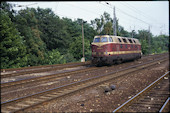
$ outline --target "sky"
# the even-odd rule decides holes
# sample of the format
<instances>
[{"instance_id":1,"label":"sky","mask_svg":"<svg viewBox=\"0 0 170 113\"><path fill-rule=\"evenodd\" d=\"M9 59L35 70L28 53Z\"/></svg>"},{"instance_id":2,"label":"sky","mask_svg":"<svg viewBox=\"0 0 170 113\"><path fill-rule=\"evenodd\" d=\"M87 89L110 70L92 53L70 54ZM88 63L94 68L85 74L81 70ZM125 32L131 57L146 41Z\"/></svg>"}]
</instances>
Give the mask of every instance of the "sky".
<instances>
[{"instance_id":1,"label":"sky","mask_svg":"<svg viewBox=\"0 0 170 113\"><path fill-rule=\"evenodd\" d=\"M27 7L32 8L30 7L37 8L37 7L44 8L48 8L52 9L53 12L60 17L66 17L75 20L78 18L80 18L90 23L90 21L100 17L105 12L109 13L112 19L113 17L113 7L115 7L116 18L119 20L119 24L124 27L124 29L130 32L135 29L136 33L139 30L144 30L142 29L149 30L150 27L150 31L154 36L162 34L169 35L169 1L63 1L44 1L34 1L36 2L32 1L28 2L25 1L21 2L10 2L8 3L14 4L23 5L23 7L14 7L15 10L25 9Z\"/></svg>"}]
</instances>

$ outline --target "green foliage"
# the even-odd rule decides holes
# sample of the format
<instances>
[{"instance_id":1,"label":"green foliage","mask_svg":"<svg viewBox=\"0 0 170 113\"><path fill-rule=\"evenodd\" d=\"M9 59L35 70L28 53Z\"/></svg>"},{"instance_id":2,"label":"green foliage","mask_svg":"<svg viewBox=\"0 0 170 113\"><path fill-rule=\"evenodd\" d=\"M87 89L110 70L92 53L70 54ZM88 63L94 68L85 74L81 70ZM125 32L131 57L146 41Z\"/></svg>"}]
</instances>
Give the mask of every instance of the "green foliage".
<instances>
[{"instance_id":1,"label":"green foliage","mask_svg":"<svg viewBox=\"0 0 170 113\"><path fill-rule=\"evenodd\" d=\"M140 30L137 32L140 32L136 35L136 39L137 37L140 41L142 45L142 50L143 54L153 54L157 53L168 52L169 38L169 37L165 35L161 35L153 37L152 33L148 32L150 31L144 30ZM149 39L150 41L150 48L149 45Z\"/></svg>"},{"instance_id":2,"label":"green foliage","mask_svg":"<svg viewBox=\"0 0 170 113\"><path fill-rule=\"evenodd\" d=\"M14 19L14 14L16 13L14 9L13 11L13 5L6 2L2 1L0 5L0 10L2 10L6 12L7 14L8 12L8 15L12 22Z\"/></svg>"},{"instance_id":3,"label":"green foliage","mask_svg":"<svg viewBox=\"0 0 170 113\"><path fill-rule=\"evenodd\" d=\"M165 35L160 35L155 37L154 38L153 36L152 41L153 39L151 47L152 49L152 53L161 53L169 51L169 37Z\"/></svg>"},{"instance_id":4,"label":"green foliage","mask_svg":"<svg viewBox=\"0 0 170 113\"><path fill-rule=\"evenodd\" d=\"M27 59L26 52L26 48L24 44L22 38L24 38L20 36L20 34L15 27L8 15L9 14L4 11L5 10L1 10L0 27L1 31L0 32L0 45L1 63L1 68L8 68L21 67L26 65Z\"/></svg>"},{"instance_id":5,"label":"green foliage","mask_svg":"<svg viewBox=\"0 0 170 113\"><path fill-rule=\"evenodd\" d=\"M24 10L20 10L18 14L17 16L16 14L16 21L17 27L20 32L22 36L24 36L25 45L27 46L28 61L28 65L38 65L42 63L40 63L43 59L44 61L44 54L46 47L45 43L42 40L40 36L43 33L38 29L37 25L38 27L38 20L36 19L34 11L36 9L30 8L32 9L28 8Z\"/></svg>"},{"instance_id":6,"label":"green foliage","mask_svg":"<svg viewBox=\"0 0 170 113\"><path fill-rule=\"evenodd\" d=\"M66 60L64 59L64 55L61 55L59 51L56 49L51 50L53 51L48 51L45 56L44 63L45 64L51 64L49 65L54 64L61 64L66 63Z\"/></svg>"},{"instance_id":7,"label":"green foliage","mask_svg":"<svg viewBox=\"0 0 170 113\"><path fill-rule=\"evenodd\" d=\"M142 52L144 55L149 53L149 47L146 40L140 40Z\"/></svg>"},{"instance_id":8,"label":"green foliage","mask_svg":"<svg viewBox=\"0 0 170 113\"><path fill-rule=\"evenodd\" d=\"M111 19L110 14L109 14L106 12L104 12L103 15L102 14L100 18L95 18L95 20L92 20L91 23L98 34L106 34L111 35L111 32L113 35L112 30L113 32L112 24L113 20Z\"/></svg>"},{"instance_id":9,"label":"green foliage","mask_svg":"<svg viewBox=\"0 0 170 113\"><path fill-rule=\"evenodd\" d=\"M118 26L117 35L120 36L127 37L131 37L130 33L128 31L124 30L125 29L121 26Z\"/></svg>"},{"instance_id":10,"label":"green foliage","mask_svg":"<svg viewBox=\"0 0 170 113\"><path fill-rule=\"evenodd\" d=\"M68 52L70 51L68 50L69 51L64 54L64 59L66 62L67 63L72 62L76 62L80 60L76 60L72 54Z\"/></svg>"},{"instance_id":11,"label":"green foliage","mask_svg":"<svg viewBox=\"0 0 170 113\"><path fill-rule=\"evenodd\" d=\"M66 27L64 22L59 17L55 15L51 9L44 9L38 8L38 9L34 11L36 15L36 17L38 21L38 27L42 34L41 35L42 40L46 43L47 49L50 50L58 48L62 48L63 46L67 46L68 44L67 37L68 39L68 33L66 31Z\"/></svg>"},{"instance_id":12,"label":"green foliage","mask_svg":"<svg viewBox=\"0 0 170 113\"><path fill-rule=\"evenodd\" d=\"M82 37L75 37L74 40L70 45L69 52L72 53L75 59L79 60L83 57L82 53L83 55L83 48L82 41ZM91 54L90 42L86 39L84 39L84 47L85 51L84 49L85 55L85 57L87 58L86 61L88 59L89 61Z\"/></svg>"},{"instance_id":13,"label":"green foliage","mask_svg":"<svg viewBox=\"0 0 170 113\"><path fill-rule=\"evenodd\" d=\"M68 40L71 41L72 41L73 37L77 37L82 35L81 30L81 23L79 22L80 20L75 21L77 20L73 21L72 20L67 18L63 18L64 25L66 26L66 31L69 35Z\"/></svg>"}]
</instances>

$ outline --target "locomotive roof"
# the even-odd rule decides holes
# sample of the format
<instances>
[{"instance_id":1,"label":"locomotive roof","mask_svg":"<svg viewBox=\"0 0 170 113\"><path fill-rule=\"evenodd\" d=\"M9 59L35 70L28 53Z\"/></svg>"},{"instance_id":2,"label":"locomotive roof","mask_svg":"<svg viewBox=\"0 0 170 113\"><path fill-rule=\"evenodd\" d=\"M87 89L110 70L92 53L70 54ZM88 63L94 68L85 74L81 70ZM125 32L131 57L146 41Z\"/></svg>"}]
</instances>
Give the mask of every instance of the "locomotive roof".
<instances>
[{"instance_id":1,"label":"locomotive roof","mask_svg":"<svg viewBox=\"0 0 170 113\"><path fill-rule=\"evenodd\" d=\"M94 37L111 37L124 38L128 38L135 39L137 38L125 37L120 36L108 35L97 35Z\"/></svg>"},{"instance_id":2,"label":"locomotive roof","mask_svg":"<svg viewBox=\"0 0 170 113\"><path fill-rule=\"evenodd\" d=\"M126 39L128 45L129 44L137 44L141 45L138 39L134 38L126 37L117 36L109 35L98 35L93 38L102 37L112 37L112 39L113 39L115 43L119 43L126 44L123 40L124 39ZM132 43L130 43L129 39L133 40L132 41ZM120 43L118 39L118 37L121 41ZM134 43L134 41L135 41L135 42Z\"/></svg>"}]
</instances>

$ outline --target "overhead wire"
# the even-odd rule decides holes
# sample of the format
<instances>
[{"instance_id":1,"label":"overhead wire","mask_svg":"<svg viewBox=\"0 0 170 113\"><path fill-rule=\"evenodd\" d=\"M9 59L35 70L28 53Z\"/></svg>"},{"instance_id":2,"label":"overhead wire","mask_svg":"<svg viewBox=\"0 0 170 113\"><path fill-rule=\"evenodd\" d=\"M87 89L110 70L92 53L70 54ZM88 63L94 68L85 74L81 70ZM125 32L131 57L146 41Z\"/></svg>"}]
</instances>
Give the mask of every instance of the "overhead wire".
<instances>
[{"instance_id":1,"label":"overhead wire","mask_svg":"<svg viewBox=\"0 0 170 113\"><path fill-rule=\"evenodd\" d=\"M102 15L97 13L86 9L72 4L66 3L65 4L71 5L82 10L86 11L87 12L91 12L89 13L97 15L101 16Z\"/></svg>"},{"instance_id":2,"label":"overhead wire","mask_svg":"<svg viewBox=\"0 0 170 113\"><path fill-rule=\"evenodd\" d=\"M152 23L155 23L155 20L157 24L157 20L152 18L152 20L150 16L149 16L145 13L144 13L138 9L127 3L126 4L124 3L120 3L125 6L126 6L136 13L136 14L140 14L139 15L144 17L145 18L149 19ZM152 24L152 26L158 27L158 25L156 24ZM161 23L160 22L160 24L161 24Z\"/></svg>"},{"instance_id":3,"label":"overhead wire","mask_svg":"<svg viewBox=\"0 0 170 113\"><path fill-rule=\"evenodd\" d=\"M80 9L87 12L88 12L89 15L89 12L94 15L94 14L99 16L103 15L98 13L97 13L93 11L91 11L81 7L68 3L64 3L70 6L74 6L72 7ZM75 17L67 16L62 14L56 13L59 15L69 17L73 19L77 19ZM57 6L58 6L58 5L57 4ZM83 14L83 13L82 12L82 14ZM90 23L90 25L91 25L91 24Z\"/></svg>"},{"instance_id":4,"label":"overhead wire","mask_svg":"<svg viewBox=\"0 0 170 113\"><path fill-rule=\"evenodd\" d=\"M115 8L119 10L119 12L123 13L130 17L135 18L135 19L140 21L148 25L151 25L149 23L135 17L125 12L118 8ZM110 8L108 5L106 6L107 5L100 3L103 5L109 8L113 9L113 8L112 4Z\"/></svg>"},{"instance_id":5,"label":"overhead wire","mask_svg":"<svg viewBox=\"0 0 170 113\"><path fill-rule=\"evenodd\" d=\"M155 21L156 21L158 20L154 19L149 15L145 12L145 13L138 9L128 3L125 4L133 8L134 9L136 9L133 11L137 11L144 16L149 19L149 18Z\"/></svg>"},{"instance_id":6,"label":"overhead wire","mask_svg":"<svg viewBox=\"0 0 170 113\"><path fill-rule=\"evenodd\" d=\"M153 26L153 25L144 20L143 20L132 15L127 13L127 12L124 11L117 7L116 6L117 11L122 13L123 14L127 15L129 17L139 21L142 23L145 23L146 25ZM94 14L99 16L103 15L98 13L97 13L88 9L83 8L78 6L74 4L66 3L67 4L74 7L75 8L77 8L85 11L89 13L94 15ZM127 4L124 4L120 3L123 5L127 7L136 13L139 14L138 12L144 16L142 17L147 17L148 19L148 16L147 16L141 11L137 9L131 5ZM112 6L109 2L109 5L101 3L102 2L98 2L103 5L104 5L104 6L112 9L113 11L113 4ZM59 13L55 11L57 13L55 14L67 17L74 19L77 19L75 17L63 15L64 14L59 14ZM129 24L129 20L128 22L126 17L126 19L123 18L121 18L121 20L124 19L125 22L126 20ZM134 25L137 26L142 27L137 24ZM157 25L157 27L153 27L154 29L158 27ZM60 4L57 4L57 8L58 6ZM58 8L54 9L56 10ZM32 3L31 5L33 5Z\"/></svg>"},{"instance_id":7,"label":"overhead wire","mask_svg":"<svg viewBox=\"0 0 170 113\"><path fill-rule=\"evenodd\" d=\"M127 4L120 2L120 4L125 6L129 8L128 9L132 10L134 12L139 15L145 17L143 18L148 18L150 20L148 17L149 16L146 16L142 13L136 10L136 8L134 11L134 8L130 6L126 3ZM152 19L151 21L153 21Z\"/></svg>"},{"instance_id":8,"label":"overhead wire","mask_svg":"<svg viewBox=\"0 0 170 113\"><path fill-rule=\"evenodd\" d=\"M160 26L156 24L153 25L154 24L149 23L141 19L140 19L139 18L135 17L121 10L120 8L115 8L118 9L117 11L121 12L122 13L132 18L136 19L136 20L140 21L141 23L145 23L145 24L150 26L150 30L152 28L155 29L155 28L159 28ZM109 4L109 5L107 5L100 2L99 3L107 7L113 9L113 6L108 3L107 4ZM122 18L121 18L122 21ZM110 6L109 5L110 5ZM136 26L136 25L135 25ZM160 29L159 30L160 30Z\"/></svg>"},{"instance_id":9,"label":"overhead wire","mask_svg":"<svg viewBox=\"0 0 170 113\"><path fill-rule=\"evenodd\" d=\"M139 14L148 19L151 21L152 21L153 25L152 23L151 27L155 29L156 28L160 29L158 28L164 24L162 23L158 23L156 19L154 19L145 12L145 13L138 9L128 3L125 4L122 4L130 8L132 9L130 10L132 10L138 14ZM154 25L154 23L155 23L155 24ZM158 26L158 24L159 24L159 25ZM153 27L153 26L154 26L155 27Z\"/></svg>"}]
</instances>

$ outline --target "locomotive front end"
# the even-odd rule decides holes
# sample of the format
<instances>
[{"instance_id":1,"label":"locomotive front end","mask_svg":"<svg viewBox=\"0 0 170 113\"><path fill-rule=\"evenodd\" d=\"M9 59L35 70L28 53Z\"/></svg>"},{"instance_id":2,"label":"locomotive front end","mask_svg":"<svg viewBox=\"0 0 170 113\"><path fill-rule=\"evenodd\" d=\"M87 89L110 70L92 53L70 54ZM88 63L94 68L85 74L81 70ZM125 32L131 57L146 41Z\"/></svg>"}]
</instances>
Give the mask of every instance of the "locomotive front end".
<instances>
[{"instance_id":1,"label":"locomotive front end","mask_svg":"<svg viewBox=\"0 0 170 113\"><path fill-rule=\"evenodd\" d=\"M91 45L92 49L92 63L96 65L107 64L109 55L111 55L108 53L112 50L110 50L111 46L110 48L111 44L109 43L113 42L112 38L107 35L102 35L104 36L95 36L93 41Z\"/></svg>"}]
</instances>

